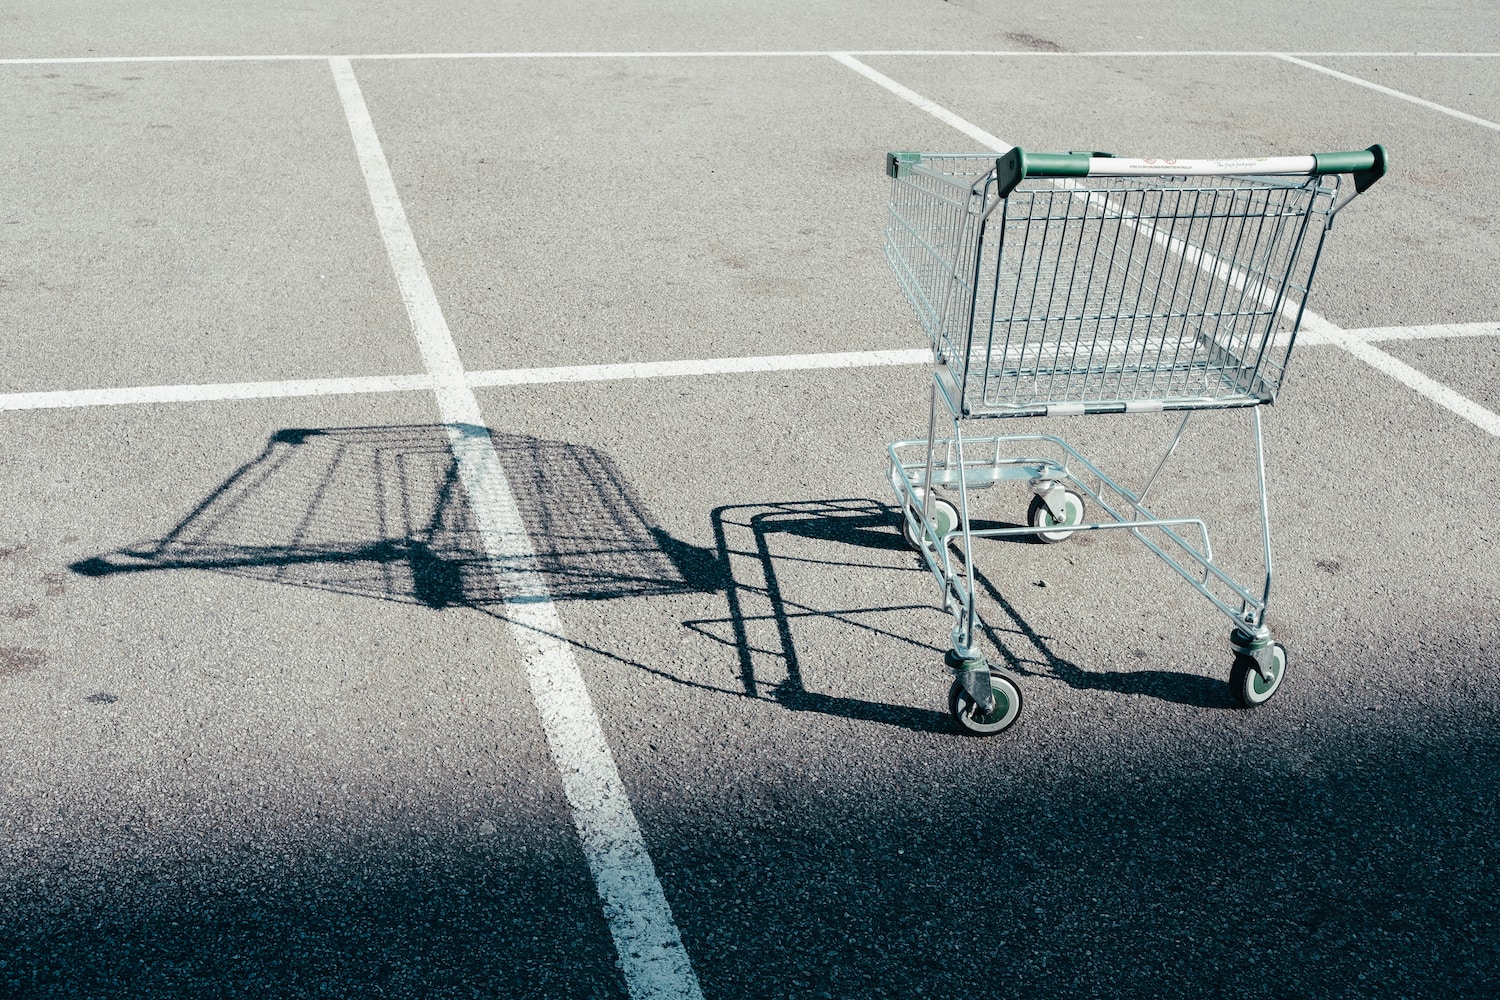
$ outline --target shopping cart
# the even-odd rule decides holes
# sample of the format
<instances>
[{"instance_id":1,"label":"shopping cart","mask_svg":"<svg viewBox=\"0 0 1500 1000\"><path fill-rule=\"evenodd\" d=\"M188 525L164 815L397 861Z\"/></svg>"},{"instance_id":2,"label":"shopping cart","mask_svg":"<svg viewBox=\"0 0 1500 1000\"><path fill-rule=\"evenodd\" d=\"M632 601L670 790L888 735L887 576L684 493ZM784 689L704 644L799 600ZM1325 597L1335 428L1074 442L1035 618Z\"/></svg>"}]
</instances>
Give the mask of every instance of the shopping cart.
<instances>
[{"instance_id":1,"label":"shopping cart","mask_svg":"<svg viewBox=\"0 0 1500 1000\"><path fill-rule=\"evenodd\" d=\"M1265 703L1283 682L1288 656L1267 625L1272 565L1259 405L1272 403L1282 381L1324 240L1337 212L1384 175L1388 159L1382 146L1364 151L1234 160L1129 160L1099 153L887 154L892 187L886 255L932 342L935 364L927 438L890 444L890 479L903 511L903 532L939 581L945 607L953 616L949 709L962 728L977 735L1001 732L1017 718L1022 697L1012 678L990 666L975 645L975 538L1024 536L1057 543L1080 531L1128 530L1233 622L1230 685L1244 705ZM1148 493L1181 439L1194 410L1246 408L1251 410L1265 576L1256 589L1236 581L1215 559L1201 517L1158 517L1144 506ZM971 418L1183 412L1157 468L1137 491L1123 486L1055 434L964 435ZM1027 483L1032 494L1024 526L976 528L969 518L970 493L1005 480ZM1339 198L1342 174L1352 174L1355 191ZM952 426L939 424L940 405Z\"/></svg>"}]
</instances>

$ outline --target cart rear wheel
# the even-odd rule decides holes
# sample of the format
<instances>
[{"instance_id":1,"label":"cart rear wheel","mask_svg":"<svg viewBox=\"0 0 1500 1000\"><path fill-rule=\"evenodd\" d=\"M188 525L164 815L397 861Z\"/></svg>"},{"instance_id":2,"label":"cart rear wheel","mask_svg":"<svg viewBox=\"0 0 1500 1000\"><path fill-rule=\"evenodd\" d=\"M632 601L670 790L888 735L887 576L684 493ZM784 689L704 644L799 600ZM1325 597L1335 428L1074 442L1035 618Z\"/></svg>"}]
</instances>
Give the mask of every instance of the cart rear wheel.
<instances>
[{"instance_id":1,"label":"cart rear wheel","mask_svg":"<svg viewBox=\"0 0 1500 1000\"><path fill-rule=\"evenodd\" d=\"M940 497L934 496L931 501L931 510L937 535L942 536L956 529L959 523L959 514L957 508L950 502ZM908 545L914 549L921 549L921 535L913 533L911 522L906 512L902 513L902 533ZM923 515L920 504L915 512L919 521Z\"/></svg>"},{"instance_id":2,"label":"cart rear wheel","mask_svg":"<svg viewBox=\"0 0 1500 1000\"><path fill-rule=\"evenodd\" d=\"M995 699L994 709L988 713L978 713L976 703L958 680L954 681L949 693L949 711L962 730L972 735L985 736L998 734L1013 724L1019 715L1022 705L1021 691L1010 678L991 667L990 674L991 686Z\"/></svg>"},{"instance_id":3,"label":"cart rear wheel","mask_svg":"<svg viewBox=\"0 0 1500 1000\"><path fill-rule=\"evenodd\" d=\"M1028 509L1027 520L1030 526L1037 529L1043 529L1057 525L1073 526L1083 523L1086 510L1085 503L1081 495L1071 490L1064 490L1064 519L1058 520L1052 513L1040 495L1034 496ZM1050 544L1066 540L1074 532L1037 530L1034 537L1039 541Z\"/></svg>"},{"instance_id":4,"label":"cart rear wheel","mask_svg":"<svg viewBox=\"0 0 1500 1000\"><path fill-rule=\"evenodd\" d=\"M1255 658L1247 654L1236 654L1230 678L1231 689L1237 700L1247 707L1254 707L1267 701L1275 694L1283 680L1287 664L1287 654L1284 646L1279 643L1272 643L1273 662L1270 681L1263 679L1258 671Z\"/></svg>"}]
</instances>

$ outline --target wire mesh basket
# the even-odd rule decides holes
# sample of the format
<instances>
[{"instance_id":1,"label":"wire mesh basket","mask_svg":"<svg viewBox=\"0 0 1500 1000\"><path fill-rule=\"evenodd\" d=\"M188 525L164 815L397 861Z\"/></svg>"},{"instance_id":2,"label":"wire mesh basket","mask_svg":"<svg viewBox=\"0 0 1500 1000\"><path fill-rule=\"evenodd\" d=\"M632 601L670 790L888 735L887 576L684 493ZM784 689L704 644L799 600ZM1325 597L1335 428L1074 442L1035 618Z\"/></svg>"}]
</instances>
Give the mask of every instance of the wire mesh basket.
<instances>
[{"instance_id":1,"label":"wire mesh basket","mask_svg":"<svg viewBox=\"0 0 1500 1000\"><path fill-rule=\"evenodd\" d=\"M959 154L893 154L886 255L956 387L963 414L1004 416L1236 407L1272 401L1280 385L1341 180L1335 172L1299 177L1224 175L1027 177L1007 190L1003 159Z\"/></svg>"}]
</instances>

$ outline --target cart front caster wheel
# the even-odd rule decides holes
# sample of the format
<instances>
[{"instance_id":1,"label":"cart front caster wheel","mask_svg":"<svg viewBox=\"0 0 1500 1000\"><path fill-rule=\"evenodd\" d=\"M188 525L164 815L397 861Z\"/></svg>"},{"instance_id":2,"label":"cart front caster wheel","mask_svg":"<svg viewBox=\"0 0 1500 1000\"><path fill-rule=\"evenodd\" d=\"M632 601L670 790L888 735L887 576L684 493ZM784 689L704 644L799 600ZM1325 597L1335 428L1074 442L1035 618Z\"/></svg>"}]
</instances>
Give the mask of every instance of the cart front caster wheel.
<instances>
[{"instance_id":1,"label":"cart front caster wheel","mask_svg":"<svg viewBox=\"0 0 1500 1000\"><path fill-rule=\"evenodd\" d=\"M931 500L931 511L937 533L940 537L957 528L959 523L959 512L952 503L940 497L933 496ZM902 513L902 531L904 539L910 547L920 551L924 537L919 528L917 533L913 532L911 521L906 512ZM923 516L920 504L915 511L918 521Z\"/></svg>"},{"instance_id":2,"label":"cart front caster wheel","mask_svg":"<svg viewBox=\"0 0 1500 1000\"><path fill-rule=\"evenodd\" d=\"M1073 526L1083 523L1086 509L1083 496L1071 490L1064 490L1064 517L1061 521L1055 517L1040 495L1034 496L1028 508L1027 517L1028 525L1037 530L1034 537L1041 542L1051 544L1061 542L1070 537L1073 533L1068 531L1047 531L1043 529L1059 525Z\"/></svg>"},{"instance_id":3,"label":"cart front caster wheel","mask_svg":"<svg viewBox=\"0 0 1500 1000\"><path fill-rule=\"evenodd\" d=\"M1230 677L1231 690L1238 701L1247 707L1253 707L1268 701L1280 687L1286 671L1287 655L1285 648L1279 643L1272 643L1273 660L1270 680L1263 679L1258 671L1255 658L1246 654L1236 654Z\"/></svg>"},{"instance_id":4,"label":"cart front caster wheel","mask_svg":"<svg viewBox=\"0 0 1500 1000\"><path fill-rule=\"evenodd\" d=\"M950 712L960 728L971 735L986 736L998 734L1013 724L1019 715L1022 705L1022 697L1019 689L1009 677L992 668L990 672L991 687L995 698L995 708L989 713L979 713L976 703L959 681L955 680L949 692L949 704Z\"/></svg>"}]
</instances>

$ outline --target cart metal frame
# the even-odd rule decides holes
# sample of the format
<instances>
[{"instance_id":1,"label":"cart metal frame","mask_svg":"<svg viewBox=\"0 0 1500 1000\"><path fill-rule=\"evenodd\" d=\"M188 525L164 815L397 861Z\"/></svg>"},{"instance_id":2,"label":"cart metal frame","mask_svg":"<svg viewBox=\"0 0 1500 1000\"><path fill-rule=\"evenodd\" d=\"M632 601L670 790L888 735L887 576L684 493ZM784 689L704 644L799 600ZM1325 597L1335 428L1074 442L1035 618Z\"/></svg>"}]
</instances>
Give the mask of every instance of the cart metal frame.
<instances>
[{"instance_id":1,"label":"cart metal frame","mask_svg":"<svg viewBox=\"0 0 1500 1000\"><path fill-rule=\"evenodd\" d=\"M903 531L940 584L945 609L954 617L947 663L955 672L948 708L963 729L976 734L998 733L1014 722L1022 708L1019 688L976 649L974 539L1025 536L1056 543L1082 531L1124 530L1132 534L1233 623L1231 686L1242 703L1256 706L1272 697L1286 673L1286 651L1267 625L1273 569L1260 406L1272 403L1283 380L1325 239L1337 212L1386 173L1386 150L1376 145L1362 151L1232 160L1130 160L1099 153L887 154L892 187L886 242L888 259L932 343L934 363L927 436L889 445L889 479L904 512ZM1240 583L1215 560L1207 525L1201 517L1159 517L1144 502L1198 410L1250 409L1264 575L1259 587ZM1163 456L1139 491L1120 484L1058 435L1037 433L966 436L964 423L976 419L1179 411L1184 413ZM970 518L970 492L1004 481L1025 482L1033 495L1025 527L974 528ZM1339 199L1341 175L1352 175L1355 191ZM1104 518L1084 517L1091 504Z\"/></svg>"}]
</instances>

